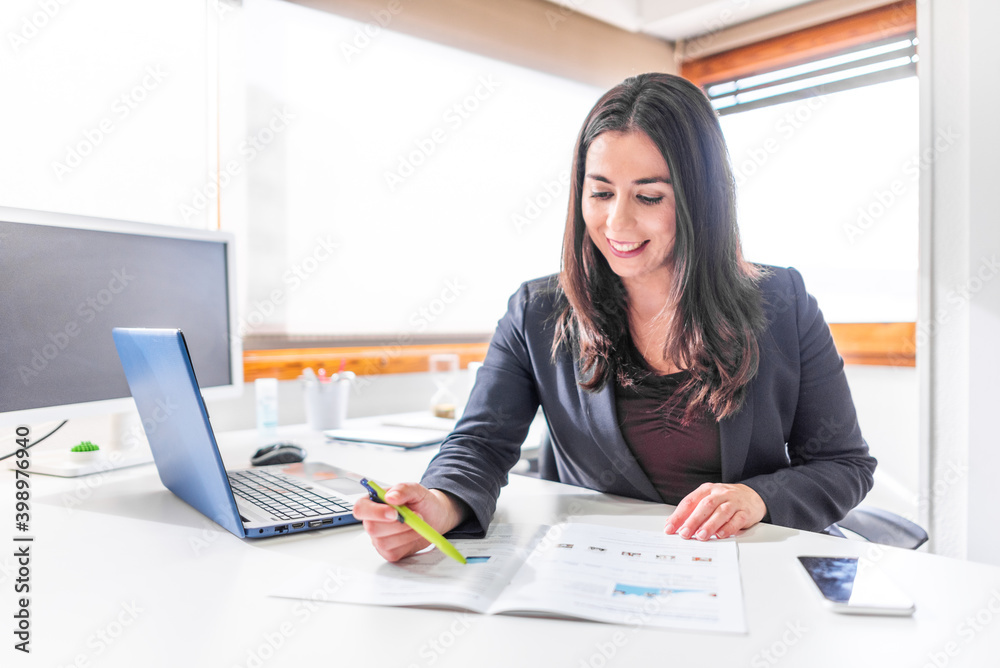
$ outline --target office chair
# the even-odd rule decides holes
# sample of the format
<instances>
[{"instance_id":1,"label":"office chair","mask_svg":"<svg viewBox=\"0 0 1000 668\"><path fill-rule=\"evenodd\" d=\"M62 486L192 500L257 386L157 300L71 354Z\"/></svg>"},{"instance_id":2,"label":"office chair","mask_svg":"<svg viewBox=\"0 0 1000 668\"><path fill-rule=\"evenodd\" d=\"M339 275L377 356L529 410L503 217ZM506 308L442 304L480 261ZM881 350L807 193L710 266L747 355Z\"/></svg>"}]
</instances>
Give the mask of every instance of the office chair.
<instances>
[{"instance_id":1,"label":"office chair","mask_svg":"<svg viewBox=\"0 0 1000 668\"><path fill-rule=\"evenodd\" d=\"M928 534L922 527L895 513L876 507L857 507L849 512L845 518L827 528L824 533L842 538L849 538L840 529L844 529L870 542L913 550L918 548L928 540ZM518 473L547 480L558 480L550 437L547 432L540 447L533 457L527 458L525 465Z\"/></svg>"},{"instance_id":2,"label":"office chair","mask_svg":"<svg viewBox=\"0 0 1000 668\"><path fill-rule=\"evenodd\" d=\"M845 518L827 528L826 533L839 537L848 538L840 529L845 529L873 543L914 550L928 541L928 533L917 524L895 513L876 507L856 507Z\"/></svg>"}]
</instances>

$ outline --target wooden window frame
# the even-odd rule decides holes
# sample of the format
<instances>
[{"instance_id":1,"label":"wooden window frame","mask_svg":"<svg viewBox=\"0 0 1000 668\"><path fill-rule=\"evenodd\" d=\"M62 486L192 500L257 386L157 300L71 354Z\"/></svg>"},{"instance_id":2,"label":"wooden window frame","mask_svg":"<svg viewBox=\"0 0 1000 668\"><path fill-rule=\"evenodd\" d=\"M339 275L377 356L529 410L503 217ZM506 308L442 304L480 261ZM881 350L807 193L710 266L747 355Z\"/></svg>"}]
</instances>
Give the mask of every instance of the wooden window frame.
<instances>
[{"instance_id":1,"label":"wooden window frame","mask_svg":"<svg viewBox=\"0 0 1000 668\"><path fill-rule=\"evenodd\" d=\"M267 349L244 350L244 378L247 383L259 378L276 378L280 380L292 380L298 378L305 368L324 369L329 373L334 373L341 369L351 371L359 375L369 375L428 372L430 355L448 353L459 355L460 367L466 368L470 362L484 360L489 343L443 343L433 344L340 347Z\"/></svg>"},{"instance_id":2,"label":"wooden window frame","mask_svg":"<svg viewBox=\"0 0 1000 668\"><path fill-rule=\"evenodd\" d=\"M829 327L838 351L844 359L845 364L908 367L915 367L916 333L916 324L912 322L891 322L889 323L830 323Z\"/></svg>"},{"instance_id":3,"label":"wooden window frame","mask_svg":"<svg viewBox=\"0 0 1000 668\"><path fill-rule=\"evenodd\" d=\"M369 375L428 372L428 357L434 354L451 353L459 356L461 368L466 368L470 362L481 362L486 354L489 343L444 343L440 344L252 350L244 350L244 378L247 383L259 378L277 378L281 380L293 380L299 377L305 368L324 369L331 373L343 368L359 375ZM915 323L898 322L894 323L831 323L830 328L835 343L846 364L914 367L915 363Z\"/></svg>"},{"instance_id":4,"label":"wooden window frame","mask_svg":"<svg viewBox=\"0 0 1000 668\"><path fill-rule=\"evenodd\" d=\"M701 58L681 62L681 75L702 87L718 82L759 74L816 60L853 47L909 33L916 29L916 0L902 0L894 3L829 22Z\"/></svg>"}]
</instances>

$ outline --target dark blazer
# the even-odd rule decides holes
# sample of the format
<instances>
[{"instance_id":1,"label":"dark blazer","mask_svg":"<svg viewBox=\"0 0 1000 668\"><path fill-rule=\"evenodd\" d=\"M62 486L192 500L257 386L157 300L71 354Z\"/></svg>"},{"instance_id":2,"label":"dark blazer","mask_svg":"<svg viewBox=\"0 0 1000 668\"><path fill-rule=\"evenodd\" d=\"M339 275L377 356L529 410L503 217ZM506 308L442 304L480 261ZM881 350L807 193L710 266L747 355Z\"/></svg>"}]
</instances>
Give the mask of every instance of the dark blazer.
<instances>
[{"instance_id":1,"label":"dark blazer","mask_svg":"<svg viewBox=\"0 0 1000 668\"><path fill-rule=\"evenodd\" d=\"M541 404L552 436L549 451L541 453L551 479L608 493L658 502L660 497L626 445L617 423L613 382L593 393L579 387L578 365L568 351L552 359L554 317L561 299L555 276L524 283L510 299L507 313L499 322L464 413L423 476L421 483L453 494L468 504L473 513L454 533L479 535L488 527L510 468L518 461L520 446ZM800 529L820 530L837 521L862 500L871 487L876 463L861 435L839 354L815 299L806 292L801 275L794 269L769 267L760 284L768 326L759 339L760 369L748 387L747 398L738 413L719 422L723 482L747 484L760 494L769 511L764 521Z\"/></svg>"}]
</instances>

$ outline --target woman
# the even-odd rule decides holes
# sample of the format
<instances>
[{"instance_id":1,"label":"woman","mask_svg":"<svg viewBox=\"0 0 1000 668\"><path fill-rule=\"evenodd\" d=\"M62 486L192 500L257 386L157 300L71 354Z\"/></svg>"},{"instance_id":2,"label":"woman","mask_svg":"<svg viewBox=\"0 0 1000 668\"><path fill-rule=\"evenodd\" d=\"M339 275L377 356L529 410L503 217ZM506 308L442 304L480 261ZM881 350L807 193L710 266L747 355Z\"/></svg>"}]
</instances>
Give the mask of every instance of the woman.
<instances>
[{"instance_id":1,"label":"woman","mask_svg":"<svg viewBox=\"0 0 1000 668\"><path fill-rule=\"evenodd\" d=\"M754 266L742 259L735 213L734 184L723 137L714 111L700 90L679 76L646 74L628 79L604 95L589 114L577 140L560 275L523 283L499 323L463 416L418 483L397 484L389 490L388 502L409 505L441 532L481 536L491 520L499 494L539 405L543 406L552 441L543 455L543 477L616 494L677 505L665 524L665 533L703 540L729 537L761 521L817 531L842 518L870 490L875 462L861 436L841 361L820 311L795 270ZM384 506L361 500L355 509L380 554L393 562L428 545Z\"/></svg>"}]
</instances>

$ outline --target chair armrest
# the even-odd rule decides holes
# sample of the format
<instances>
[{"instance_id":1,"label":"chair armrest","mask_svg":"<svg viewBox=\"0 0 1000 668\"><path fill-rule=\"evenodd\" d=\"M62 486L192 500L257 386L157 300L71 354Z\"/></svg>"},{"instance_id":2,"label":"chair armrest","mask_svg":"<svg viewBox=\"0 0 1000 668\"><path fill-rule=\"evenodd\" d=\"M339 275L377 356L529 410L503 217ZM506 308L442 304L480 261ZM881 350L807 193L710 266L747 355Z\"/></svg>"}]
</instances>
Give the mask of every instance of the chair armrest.
<instances>
[{"instance_id":1,"label":"chair armrest","mask_svg":"<svg viewBox=\"0 0 1000 668\"><path fill-rule=\"evenodd\" d=\"M908 549L916 549L925 543L928 539L928 534L923 528L899 515L880 508L859 507L854 509L842 520L837 523L840 528L848 530L871 542Z\"/></svg>"}]
</instances>

